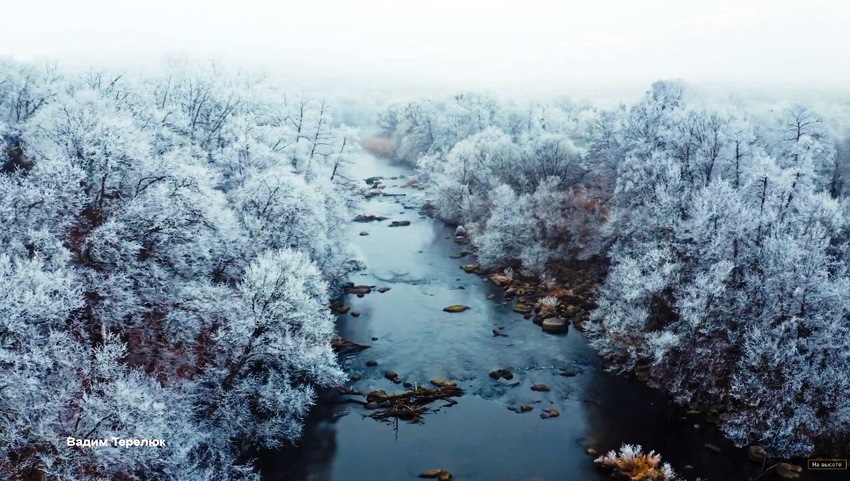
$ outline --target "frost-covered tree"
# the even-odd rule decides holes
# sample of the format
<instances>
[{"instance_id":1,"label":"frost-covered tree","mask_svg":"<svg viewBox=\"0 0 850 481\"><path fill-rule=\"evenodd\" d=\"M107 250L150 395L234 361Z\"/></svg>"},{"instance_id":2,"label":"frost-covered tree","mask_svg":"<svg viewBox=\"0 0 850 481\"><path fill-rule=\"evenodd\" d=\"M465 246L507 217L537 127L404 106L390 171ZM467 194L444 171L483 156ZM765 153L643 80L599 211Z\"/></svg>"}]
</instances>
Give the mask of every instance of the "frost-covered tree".
<instances>
[{"instance_id":1,"label":"frost-covered tree","mask_svg":"<svg viewBox=\"0 0 850 481\"><path fill-rule=\"evenodd\" d=\"M847 435L850 378L844 373L850 365L844 333L850 328L846 298L850 295L844 243L847 221L842 206L825 193L824 171L820 168L827 145L813 127L819 122L804 109L793 109L782 129L749 127L743 116L709 110L690 99L684 89L667 84L654 86L646 98L632 109L625 124L612 211L605 235L611 244L611 268L600 292L590 331L592 344L620 370L645 369L651 382L667 390L680 402L719 410L722 430L739 444L761 442L780 455L806 455L822 440Z\"/></svg>"},{"instance_id":2,"label":"frost-covered tree","mask_svg":"<svg viewBox=\"0 0 850 481\"><path fill-rule=\"evenodd\" d=\"M226 438L255 444L264 447L273 447L298 437L302 420L315 397L314 385L327 385L340 379L341 373L336 366L335 356L328 342L333 333L333 319L328 309L327 285L316 267L305 254L288 249L263 253L251 264L237 290L239 305L231 309L232 317L212 331L213 357L203 377L210 390L206 410L211 421Z\"/></svg>"},{"instance_id":3,"label":"frost-covered tree","mask_svg":"<svg viewBox=\"0 0 850 481\"><path fill-rule=\"evenodd\" d=\"M329 291L357 266L339 228L349 215L344 183L346 161L356 149L353 130L334 125L322 100L285 98L258 78L191 63L172 66L163 76L135 79L98 70L64 78L53 70L7 63L0 66L0 134L5 144L0 183L0 213L6 221L0 239L0 360L4 373L0 389L0 475L10 479L146 479L183 480L258 479L244 452L250 447L275 446L295 440L318 387L339 381L340 372L330 346L333 322L328 309ZM165 445L152 449L69 444L65 441L115 438L164 439Z\"/></svg>"}]
</instances>

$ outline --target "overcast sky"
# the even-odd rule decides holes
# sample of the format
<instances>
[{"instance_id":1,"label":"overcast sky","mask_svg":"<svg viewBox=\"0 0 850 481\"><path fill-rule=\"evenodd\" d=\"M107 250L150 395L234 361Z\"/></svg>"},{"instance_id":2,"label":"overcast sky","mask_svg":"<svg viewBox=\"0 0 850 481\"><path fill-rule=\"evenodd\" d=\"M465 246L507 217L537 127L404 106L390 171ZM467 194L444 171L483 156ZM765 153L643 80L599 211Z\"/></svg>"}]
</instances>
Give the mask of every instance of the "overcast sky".
<instances>
[{"instance_id":1,"label":"overcast sky","mask_svg":"<svg viewBox=\"0 0 850 481\"><path fill-rule=\"evenodd\" d=\"M3 5L0 52L18 59L52 58L67 66L105 65L124 68L155 65L166 55L212 56L248 66L264 65L270 72L304 84L347 86L475 88L515 92L570 94L623 86L644 88L655 78L679 78L693 83L734 85L754 89L790 89L808 85L817 90L841 90L850 85L850 2L842 0L639 0L531 1L360 1L302 0L298 2L251 0L74 0L13 0Z\"/></svg>"}]
</instances>

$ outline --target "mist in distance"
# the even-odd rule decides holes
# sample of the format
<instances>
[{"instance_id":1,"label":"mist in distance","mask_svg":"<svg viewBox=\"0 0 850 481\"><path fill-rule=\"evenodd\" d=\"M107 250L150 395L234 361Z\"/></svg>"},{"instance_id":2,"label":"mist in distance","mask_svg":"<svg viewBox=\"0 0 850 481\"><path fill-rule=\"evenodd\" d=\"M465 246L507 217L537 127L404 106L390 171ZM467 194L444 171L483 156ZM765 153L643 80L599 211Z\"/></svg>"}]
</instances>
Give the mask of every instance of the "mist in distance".
<instances>
[{"instance_id":1,"label":"mist in distance","mask_svg":"<svg viewBox=\"0 0 850 481\"><path fill-rule=\"evenodd\" d=\"M356 92L434 94L465 90L493 92L519 97L569 96L593 100L634 101L657 79L680 79L706 91L810 100L839 96L850 78L850 60L842 50L850 41L850 3L829 0L795 1L791 0L736 2L730 0L685 2L671 0L572 2L453 2L442 0L416 4L389 1L353 2L326 0L286 4L264 0L239 1L157 0L130 3L87 0L71 3L37 0L6 5L4 27L0 33L0 53L18 60L57 59L64 68L88 69L92 66L131 70L157 69L166 56L217 58L227 65L263 70L285 86L351 94Z\"/></svg>"}]
</instances>

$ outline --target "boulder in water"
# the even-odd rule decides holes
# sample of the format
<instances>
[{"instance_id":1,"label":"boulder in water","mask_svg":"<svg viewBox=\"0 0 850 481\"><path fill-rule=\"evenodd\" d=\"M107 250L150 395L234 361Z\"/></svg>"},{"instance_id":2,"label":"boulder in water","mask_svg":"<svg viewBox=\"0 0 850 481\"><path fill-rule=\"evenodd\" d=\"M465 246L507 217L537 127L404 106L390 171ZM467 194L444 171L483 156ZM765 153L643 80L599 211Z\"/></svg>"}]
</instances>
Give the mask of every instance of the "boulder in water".
<instances>
[{"instance_id":1,"label":"boulder in water","mask_svg":"<svg viewBox=\"0 0 850 481\"><path fill-rule=\"evenodd\" d=\"M518 303L513 307L513 311L522 314L528 314L532 312L532 306L525 304L522 303Z\"/></svg>"},{"instance_id":2,"label":"boulder in water","mask_svg":"<svg viewBox=\"0 0 850 481\"><path fill-rule=\"evenodd\" d=\"M543 320L541 324L543 331L549 333L566 333L568 330L568 323L564 319L556 317L551 317Z\"/></svg>"},{"instance_id":3,"label":"boulder in water","mask_svg":"<svg viewBox=\"0 0 850 481\"><path fill-rule=\"evenodd\" d=\"M407 220L402 220L400 221L392 221L389 225L389 227L393 227L408 226L412 223L411 222Z\"/></svg>"},{"instance_id":4,"label":"boulder in water","mask_svg":"<svg viewBox=\"0 0 850 481\"><path fill-rule=\"evenodd\" d=\"M459 305L454 305L448 306L443 309L443 311L451 313L456 313L465 311L469 309L470 309L470 307L465 305L457 304Z\"/></svg>"},{"instance_id":5,"label":"boulder in water","mask_svg":"<svg viewBox=\"0 0 850 481\"><path fill-rule=\"evenodd\" d=\"M707 443L703 446L707 449L711 451L716 453L720 453L722 450L718 447L716 445L709 443Z\"/></svg>"},{"instance_id":6,"label":"boulder in water","mask_svg":"<svg viewBox=\"0 0 850 481\"><path fill-rule=\"evenodd\" d=\"M362 285L356 285L354 286L348 286L343 289L346 294L354 294L358 295L371 293L372 286Z\"/></svg>"},{"instance_id":7,"label":"boulder in water","mask_svg":"<svg viewBox=\"0 0 850 481\"><path fill-rule=\"evenodd\" d=\"M382 221L388 218L384 216L375 215L371 214L359 214L352 220L355 222L364 222Z\"/></svg>"}]
</instances>

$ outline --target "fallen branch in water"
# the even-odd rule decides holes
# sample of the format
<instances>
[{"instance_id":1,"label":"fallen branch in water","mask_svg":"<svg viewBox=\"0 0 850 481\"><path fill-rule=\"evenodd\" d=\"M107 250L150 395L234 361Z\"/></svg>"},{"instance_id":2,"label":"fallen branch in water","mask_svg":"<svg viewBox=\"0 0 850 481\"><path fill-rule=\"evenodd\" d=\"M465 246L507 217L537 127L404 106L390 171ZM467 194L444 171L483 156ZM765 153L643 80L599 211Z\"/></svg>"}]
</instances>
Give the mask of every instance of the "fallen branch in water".
<instances>
[{"instance_id":1,"label":"fallen branch in water","mask_svg":"<svg viewBox=\"0 0 850 481\"><path fill-rule=\"evenodd\" d=\"M437 400L447 401L446 407L458 403L453 398L463 395L463 391L452 382L436 380L431 382L437 387L431 388L420 386L413 390L390 394L382 390L366 393L367 407L376 411L369 415L374 419L388 421L392 419L403 420L413 424L422 422L424 414L431 410L427 406Z\"/></svg>"}]
</instances>

